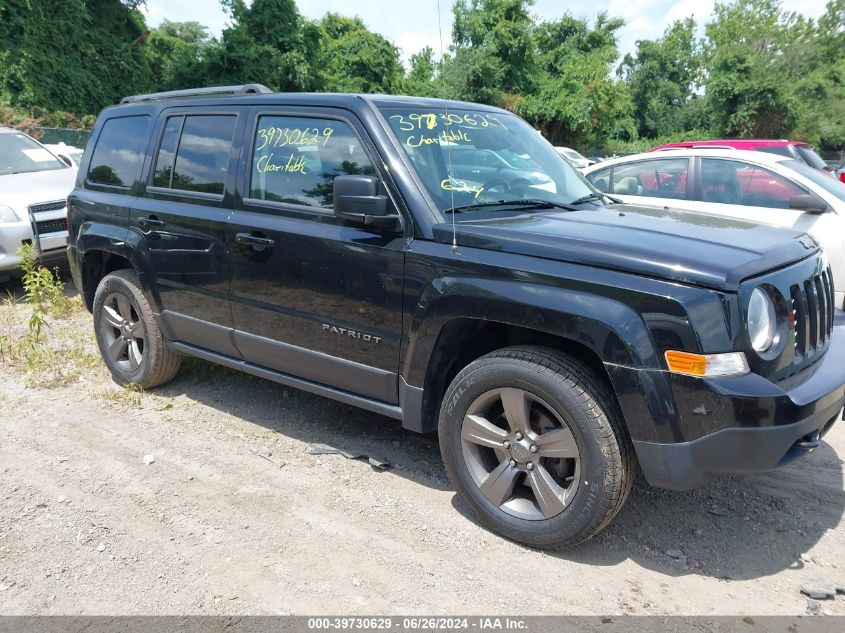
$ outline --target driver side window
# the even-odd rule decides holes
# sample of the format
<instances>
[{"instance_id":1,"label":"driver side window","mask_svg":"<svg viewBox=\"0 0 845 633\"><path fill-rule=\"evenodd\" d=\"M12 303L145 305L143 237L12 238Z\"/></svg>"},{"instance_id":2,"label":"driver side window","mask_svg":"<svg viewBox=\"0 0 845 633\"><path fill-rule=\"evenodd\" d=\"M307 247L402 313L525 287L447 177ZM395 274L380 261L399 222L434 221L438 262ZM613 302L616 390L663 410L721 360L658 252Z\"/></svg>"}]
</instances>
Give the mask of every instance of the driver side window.
<instances>
[{"instance_id":1,"label":"driver side window","mask_svg":"<svg viewBox=\"0 0 845 633\"><path fill-rule=\"evenodd\" d=\"M687 181L689 165L689 160L685 158L662 158L623 165L617 165L612 168L611 173L609 192L614 194L687 200Z\"/></svg>"},{"instance_id":2,"label":"driver side window","mask_svg":"<svg viewBox=\"0 0 845 633\"><path fill-rule=\"evenodd\" d=\"M251 199L304 206L327 210L333 207L333 180L339 175L374 175L376 170L351 127L347 123L337 120L275 115L262 115L258 120L254 136L249 189Z\"/></svg>"}]
</instances>

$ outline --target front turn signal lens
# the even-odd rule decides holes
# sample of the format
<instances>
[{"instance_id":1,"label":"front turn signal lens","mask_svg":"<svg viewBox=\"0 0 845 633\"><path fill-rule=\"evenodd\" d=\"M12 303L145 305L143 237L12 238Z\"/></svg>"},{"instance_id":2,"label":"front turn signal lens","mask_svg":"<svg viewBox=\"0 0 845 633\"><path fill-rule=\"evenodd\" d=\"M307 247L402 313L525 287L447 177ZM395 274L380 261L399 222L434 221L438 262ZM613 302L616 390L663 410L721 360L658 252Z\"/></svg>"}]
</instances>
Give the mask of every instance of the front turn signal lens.
<instances>
[{"instance_id":1,"label":"front turn signal lens","mask_svg":"<svg viewBox=\"0 0 845 633\"><path fill-rule=\"evenodd\" d=\"M720 376L744 374L750 371L745 354L741 352L703 355L679 351L670 350L665 352L665 360L670 371L681 374L703 377Z\"/></svg>"}]
</instances>

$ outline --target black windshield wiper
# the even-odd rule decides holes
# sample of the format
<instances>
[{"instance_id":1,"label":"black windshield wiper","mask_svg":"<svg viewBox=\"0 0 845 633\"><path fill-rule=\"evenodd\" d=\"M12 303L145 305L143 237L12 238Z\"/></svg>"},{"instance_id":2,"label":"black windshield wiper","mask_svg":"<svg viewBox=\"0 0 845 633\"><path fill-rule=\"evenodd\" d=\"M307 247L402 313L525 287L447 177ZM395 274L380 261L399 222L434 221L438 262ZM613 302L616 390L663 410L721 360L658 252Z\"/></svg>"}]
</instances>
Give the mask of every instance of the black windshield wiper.
<instances>
[{"instance_id":1,"label":"black windshield wiper","mask_svg":"<svg viewBox=\"0 0 845 633\"><path fill-rule=\"evenodd\" d=\"M491 202L477 203L458 206L445 210L444 213L461 213L468 209L488 207L515 206L535 209L543 209L558 208L570 211L576 210L570 205L539 199L525 199L523 200L503 200Z\"/></svg>"},{"instance_id":2,"label":"black windshield wiper","mask_svg":"<svg viewBox=\"0 0 845 633\"><path fill-rule=\"evenodd\" d=\"M592 192L590 193L578 198L570 203L571 205L576 206L594 200L600 201L609 200L614 203L621 203L622 201L605 194L597 192Z\"/></svg>"}]
</instances>

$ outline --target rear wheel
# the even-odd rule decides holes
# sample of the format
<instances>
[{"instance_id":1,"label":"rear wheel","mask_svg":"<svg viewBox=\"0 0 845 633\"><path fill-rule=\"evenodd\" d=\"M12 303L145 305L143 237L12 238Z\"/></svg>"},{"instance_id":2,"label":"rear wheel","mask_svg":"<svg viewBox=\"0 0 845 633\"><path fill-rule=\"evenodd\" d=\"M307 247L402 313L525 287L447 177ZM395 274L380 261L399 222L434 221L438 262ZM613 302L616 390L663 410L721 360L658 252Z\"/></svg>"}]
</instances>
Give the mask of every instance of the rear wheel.
<instances>
[{"instance_id":1,"label":"rear wheel","mask_svg":"<svg viewBox=\"0 0 845 633\"><path fill-rule=\"evenodd\" d=\"M627 499L635 474L633 451L623 427L617 403L604 382L593 371L575 359L544 348L516 347L493 352L469 364L453 381L444 398L440 418L440 444L448 474L457 489L485 526L507 537L532 546L574 545L590 538L608 524Z\"/></svg>"},{"instance_id":2,"label":"rear wheel","mask_svg":"<svg viewBox=\"0 0 845 633\"><path fill-rule=\"evenodd\" d=\"M182 358L168 349L148 301L142 291L136 274L130 270L118 270L104 277L99 284L95 294L93 309L96 339L103 359L116 381L122 385L134 385L144 388L150 388L169 382L178 372Z\"/></svg>"}]
</instances>

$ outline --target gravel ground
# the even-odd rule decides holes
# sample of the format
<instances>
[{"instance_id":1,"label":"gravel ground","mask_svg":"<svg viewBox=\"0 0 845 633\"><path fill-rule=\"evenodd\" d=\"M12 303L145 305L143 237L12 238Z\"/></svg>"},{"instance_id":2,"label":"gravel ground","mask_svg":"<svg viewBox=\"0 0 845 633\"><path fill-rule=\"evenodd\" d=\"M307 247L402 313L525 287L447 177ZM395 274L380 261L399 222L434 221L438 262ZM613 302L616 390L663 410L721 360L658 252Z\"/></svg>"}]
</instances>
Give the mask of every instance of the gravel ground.
<instances>
[{"instance_id":1,"label":"gravel ground","mask_svg":"<svg viewBox=\"0 0 845 633\"><path fill-rule=\"evenodd\" d=\"M622 513L602 535L575 550L540 552L512 543L483 530L451 489L443 473L435 437L407 433L394 421L202 362L189 360L173 384L143 394L116 388L97 359L89 314L77 308L69 317L49 321L47 347L32 363L0 347L0 614L410 614L414 613L593 614L806 614L809 603L799 586L813 578L845 584L843 461L845 424L839 423L810 457L771 474L722 480L697 491L681 493L651 489L640 479ZM30 307L8 301L0 309L0 340L15 341L25 332ZM385 471L338 455L310 455L305 449L317 441L383 457L393 465ZM808 607L829 614L845 614L845 595Z\"/></svg>"}]
</instances>

